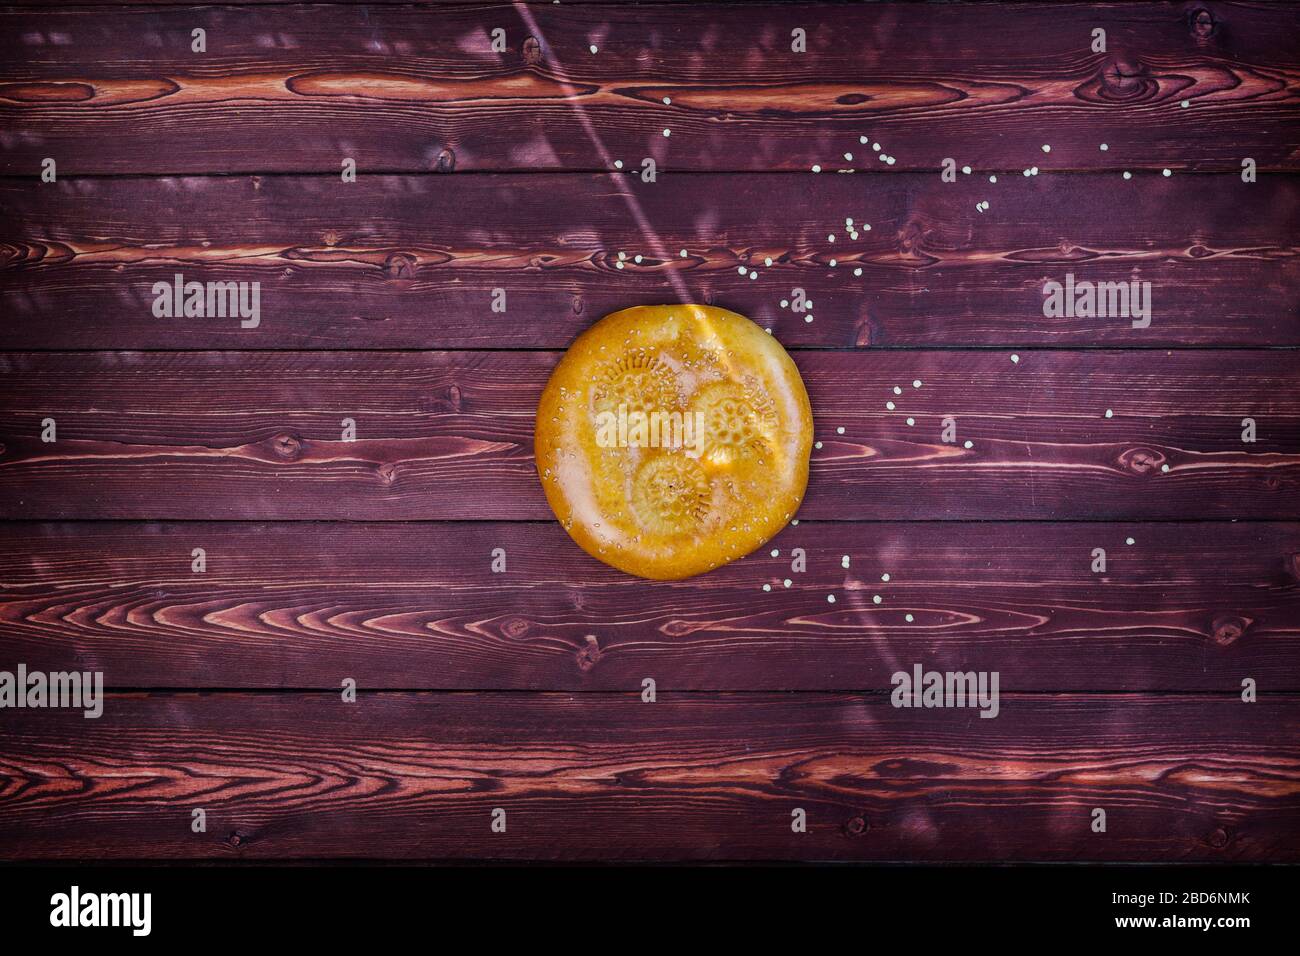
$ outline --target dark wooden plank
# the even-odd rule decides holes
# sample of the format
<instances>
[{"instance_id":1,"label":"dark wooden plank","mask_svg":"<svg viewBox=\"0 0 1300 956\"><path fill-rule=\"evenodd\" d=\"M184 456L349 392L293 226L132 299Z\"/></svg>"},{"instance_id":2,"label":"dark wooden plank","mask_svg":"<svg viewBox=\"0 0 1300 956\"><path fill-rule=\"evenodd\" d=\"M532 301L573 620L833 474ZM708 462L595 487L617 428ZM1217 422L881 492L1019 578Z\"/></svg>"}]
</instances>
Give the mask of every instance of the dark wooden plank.
<instances>
[{"instance_id":1,"label":"dark wooden plank","mask_svg":"<svg viewBox=\"0 0 1300 956\"><path fill-rule=\"evenodd\" d=\"M0 172L36 176L43 157L55 157L64 173L333 172L348 155L365 171L595 169L652 156L669 169L936 169L945 156L983 171L1025 167L1238 170L1245 156L1266 168L1295 169L1300 152L1298 100L1300 9L1290 4L1017 4L1013 16L994 4L746 5L555 5L436 8L320 6L222 8L12 11L0 17ZM880 140L897 163L890 168L858 143L861 134ZM207 53L191 53L193 29L207 30ZM807 30L807 53L791 52L792 30ZM1107 52L1091 52L1093 29L1107 30ZM507 51L493 53L489 33L505 29Z\"/></svg>"},{"instance_id":2,"label":"dark wooden plank","mask_svg":"<svg viewBox=\"0 0 1300 956\"><path fill-rule=\"evenodd\" d=\"M979 719L971 710L894 709L885 695L662 695L646 704L637 695L367 694L349 706L333 694L111 696L97 721L70 711L7 711L0 763L0 856L7 858L247 858L696 859L1297 861L1300 801L1300 699L1282 696L1247 705L1234 697L1003 697L997 719ZM195 834L189 826L194 808L206 810L207 832ZM1107 810L1107 833L1090 831L1095 807ZM506 810L506 833L490 831L492 809ZM807 812L807 833L790 829L795 807Z\"/></svg>"},{"instance_id":3,"label":"dark wooden plank","mask_svg":"<svg viewBox=\"0 0 1300 956\"><path fill-rule=\"evenodd\" d=\"M1111 173L1054 178L961 176L955 184L917 173L870 181L848 176L668 176L654 184L584 175L429 177L364 177L353 185L317 176L63 181L49 186L13 181L0 184L0 268L4 268L0 346L7 348L366 348L563 347L595 318L636 302L689 300L719 304L747 314L792 346L1057 345L1300 345L1300 179L1274 176L1249 185L1229 176L1124 181ZM1081 282L1150 282L1151 325L1135 329L1130 316L1045 318L1043 286L1069 274ZM259 325L245 329L238 318L155 316L155 283L171 286L179 272L186 281L259 283ZM779 304L804 288L814 321ZM505 314L492 310L496 288L505 292Z\"/></svg>"},{"instance_id":4,"label":"dark wooden plank","mask_svg":"<svg viewBox=\"0 0 1300 956\"><path fill-rule=\"evenodd\" d=\"M555 524L252 524L240 523L13 525L0 541L0 663L45 671L98 670L112 687L336 688L348 676L364 688L522 690L637 690L647 675L663 690L839 690L885 686L901 662L924 660L941 670L999 670L1003 691L1234 691L1248 675L1270 692L1300 690L1300 524L1206 524L800 523L753 556L688 582L647 582L616 572L582 553ZM793 548L806 550L807 572L791 570ZM204 548L207 571L192 573L191 552ZM1107 550L1106 574L1091 571L1097 547ZM497 547L506 551L505 573L489 571Z\"/></svg>"},{"instance_id":5,"label":"dark wooden plank","mask_svg":"<svg viewBox=\"0 0 1300 956\"><path fill-rule=\"evenodd\" d=\"M300 519L550 519L531 458L535 402L558 355L550 352L317 352L73 353L8 353L0 358L0 514L7 518ZM818 441L803 518L859 519L1293 518L1300 479L1300 370L1293 351L1041 351L1012 355L1006 352L797 352L811 398ZM941 442L944 418L956 420L956 445ZM1242 443L1243 419L1256 420L1257 442ZM42 421L57 423L57 443L41 442ZM356 421L356 442L342 442L343 419Z\"/></svg>"}]
</instances>

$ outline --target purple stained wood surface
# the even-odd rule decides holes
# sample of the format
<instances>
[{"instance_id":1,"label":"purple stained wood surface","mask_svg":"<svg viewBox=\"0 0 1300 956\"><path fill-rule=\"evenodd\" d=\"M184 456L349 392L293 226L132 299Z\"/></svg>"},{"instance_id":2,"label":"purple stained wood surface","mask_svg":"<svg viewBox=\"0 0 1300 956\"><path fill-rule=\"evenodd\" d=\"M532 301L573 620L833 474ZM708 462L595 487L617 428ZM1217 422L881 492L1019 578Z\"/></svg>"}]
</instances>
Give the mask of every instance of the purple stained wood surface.
<instances>
[{"instance_id":1,"label":"purple stained wood surface","mask_svg":"<svg viewBox=\"0 0 1300 956\"><path fill-rule=\"evenodd\" d=\"M351 185L332 177L266 176L64 180L45 186L19 181L0 182L1 345L8 348L280 348L563 347L596 319L631 303L693 301L720 305L748 315L791 347L1300 345L1300 187L1293 177L1178 176L1126 181L1114 172L1056 177L961 175L947 184L935 173L879 177L667 175L653 184L622 175L364 176ZM256 322L232 314L156 314L179 273L184 283L258 283ZM1103 295L1097 315L1047 309L1046 285L1069 278L1081 283L1129 283L1147 309ZM798 309L799 290L812 307Z\"/></svg>"},{"instance_id":2,"label":"purple stained wood surface","mask_svg":"<svg viewBox=\"0 0 1300 956\"><path fill-rule=\"evenodd\" d=\"M1300 510L1300 313L1297 309L1300 5L1247 3L255 5L89 4L0 10L0 494L0 670L99 671L111 692L97 720L73 710L0 710L0 860L786 860L1300 862ZM793 350L811 393L818 438L801 519L748 558L688 582L643 582L605 567L573 546L546 509L531 455L535 401L562 348L603 314L634 304L691 299L747 313ZM913 668L998 675L999 712L891 707L892 674ZM1066 281L1150 283L1151 318L1045 314L1044 287ZM258 283L259 317L155 315L155 282ZM1093 808L1108 809L1107 833L1091 832Z\"/></svg>"},{"instance_id":3,"label":"purple stained wood surface","mask_svg":"<svg viewBox=\"0 0 1300 956\"><path fill-rule=\"evenodd\" d=\"M1245 675L1271 693L1300 691L1300 525L1292 523L799 523L742 561L686 582L646 582L588 558L554 523L119 523L10 525L0 545L0 662L22 661L40 671L102 671L109 687L336 688L344 675L366 688L412 689L633 691L650 675L661 690L819 690L888 688L891 673L916 661L941 670L999 671L1004 691L1239 691ZM194 572L194 549L203 549L204 571Z\"/></svg>"},{"instance_id":4,"label":"purple stained wood surface","mask_svg":"<svg viewBox=\"0 0 1300 956\"><path fill-rule=\"evenodd\" d=\"M531 456L535 404L557 353L509 352L343 352L7 353L0 361L0 515L7 518L258 519L308 520L551 519ZM814 408L816 446L801 517L828 519L1027 519L1294 518L1300 479L1300 374L1293 351L960 351L800 352L796 357ZM56 442L43 441L48 420L54 420ZM348 420L355 424L355 441L344 440Z\"/></svg>"},{"instance_id":5,"label":"purple stained wood surface","mask_svg":"<svg viewBox=\"0 0 1300 956\"><path fill-rule=\"evenodd\" d=\"M1300 698L1281 696L1247 706L1234 696L1002 696L997 719L980 719L976 709L894 709L885 695L664 694L647 704L638 695L364 694L347 706L334 694L154 694L108 697L100 719L86 720L79 711L15 711L0 756L0 856L10 858L266 859L292 857L567 860L1099 860L1296 862L1300 856L1294 837L1300 818ZM1091 831L1095 807L1108 808L1106 834ZM207 832L190 832L193 808L205 808ZM794 810L806 811L807 833L792 832ZM505 810L506 831L492 832L493 810Z\"/></svg>"},{"instance_id":6,"label":"purple stained wood surface","mask_svg":"<svg viewBox=\"0 0 1300 956\"><path fill-rule=\"evenodd\" d=\"M12 10L0 15L0 165L4 174L37 177L44 157L55 157L63 173L337 172L346 157L364 172L602 169L652 158L665 170L935 169L948 156L983 171L1169 167L1239 173L1245 157L1268 169L1295 169L1300 142L1296 92L1300 11L1292 4L1087 4L893 4L502 5L436 8L303 6ZM206 52L192 52L194 29L206 30ZM1094 52L1096 29L1106 30L1105 52ZM492 49L495 29L503 30L504 51Z\"/></svg>"}]
</instances>

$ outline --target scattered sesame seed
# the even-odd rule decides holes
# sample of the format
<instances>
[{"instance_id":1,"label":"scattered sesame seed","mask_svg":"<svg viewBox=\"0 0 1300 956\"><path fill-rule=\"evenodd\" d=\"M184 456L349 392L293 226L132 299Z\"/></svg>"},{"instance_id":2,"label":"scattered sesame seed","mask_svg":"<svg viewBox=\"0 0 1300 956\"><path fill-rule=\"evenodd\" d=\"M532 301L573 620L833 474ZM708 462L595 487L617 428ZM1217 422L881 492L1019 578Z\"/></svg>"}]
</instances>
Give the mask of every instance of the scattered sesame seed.
<instances>
[{"instance_id":1,"label":"scattered sesame seed","mask_svg":"<svg viewBox=\"0 0 1300 956\"><path fill-rule=\"evenodd\" d=\"M1051 146L1048 144L1043 144L1041 148L1044 153L1051 153Z\"/></svg>"},{"instance_id":2,"label":"scattered sesame seed","mask_svg":"<svg viewBox=\"0 0 1300 956\"><path fill-rule=\"evenodd\" d=\"M620 251L617 255L619 260L626 260L627 256L624 251Z\"/></svg>"},{"instance_id":3,"label":"scattered sesame seed","mask_svg":"<svg viewBox=\"0 0 1300 956\"><path fill-rule=\"evenodd\" d=\"M666 106L671 104L671 98L667 96L663 97L663 102Z\"/></svg>"},{"instance_id":4,"label":"scattered sesame seed","mask_svg":"<svg viewBox=\"0 0 1300 956\"><path fill-rule=\"evenodd\" d=\"M859 139L860 144L866 145L869 141L868 137L864 136L860 136Z\"/></svg>"},{"instance_id":5,"label":"scattered sesame seed","mask_svg":"<svg viewBox=\"0 0 1300 956\"><path fill-rule=\"evenodd\" d=\"M832 604L835 603L836 599L834 595L827 595L827 601Z\"/></svg>"},{"instance_id":6,"label":"scattered sesame seed","mask_svg":"<svg viewBox=\"0 0 1300 956\"><path fill-rule=\"evenodd\" d=\"M1023 171L1022 175L1027 178L1031 175L1031 171L1027 168Z\"/></svg>"},{"instance_id":7,"label":"scattered sesame seed","mask_svg":"<svg viewBox=\"0 0 1300 956\"><path fill-rule=\"evenodd\" d=\"M835 242L835 237L833 233L827 235L827 241L832 243Z\"/></svg>"},{"instance_id":8,"label":"scattered sesame seed","mask_svg":"<svg viewBox=\"0 0 1300 956\"><path fill-rule=\"evenodd\" d=\"M783 586L788 589L792 583L791 579L783 579Z\"/></svg>"},{"instance_id":9,"label":"scattered sesame seed","mask_svg":"<svg viewBox=\"0 0 1300 956\"><path fill-rule=\"evenodd\" d=\"M763 264L767 267L771 267L773 265L773 261L771 257L766 257Z\"/></svg>"},{"instance_id":10,"label":"scattered sesame seed","mask_svg":"<svg viewBox=\"0 0 1300 956\"><path fill-rule=\"evenodd\" d=\"M989 178L989 182L995 184L996 184L997 180L997 179L996 175L990 175Z\"/></svg>"},{"instance_id":11,"label":"scattered sesame seed","mask_svg":"<svg viewBox=\"0 0 1300 956\"><path fill-rule=\"evenodd\" d=\"M749 279L754 280L758 279L758 273L755 271L750 271L748 275Z\"/></svg>"},{"instance_id":12,"label":"scattered sesame seed","mask_svg":"<svg viewBox=\"0 0 1300 956\"><path fill-rule=\"evenodd\" d=\"M820 449L823 447L823 443L821 441L817 441L814 446L816 449Z\"/></svg>"},{"instance_id":13,"label":"scattered sesame seed","mask_svg":"<svg viewBox=\"0 0 1300 956\"><path fill-rule=\"evenodd\" d=\"M918 389L922 387L922 382L919 378L912 381L912 387Z\"/></svg>"},{"instance_id":14,"label":"scattered sesame seed","mask_svg":"<svg viewBox=\"0 0 1300 956\"><path fill-rule=\"evenodd\" d=\"M905 620L910 623L914 621L914 616L909 613L905 615Z\"/></svg>"},{"instance_id":15,"label":"scattered sesame seed","mask_svg":"<svg viewBox=\"0 0 1300 956\"><path fill-rule=\"evenodd\" d=\"M1098 148L1102 151L1108 151L1109 148L1107 143L1101 143Z\"/></svg>"},{"instance_id":16,"label":"scattered sesame seed","mask_svg":"<svg viewBox=\"0 0 1300 956\"><path fill-rule=\"evenodd\" d=\"M1189 100L1184 99L1180 103L1180 107L1185 109L1189 108L1190 104Z\"/></svg>"},{"instance_id":17,"label":"scattered sesame seed","mask_svg":"<svg viewBox=\"0 0 1300 956\"><path fill-rule=\"evenodd\" d=\"M1013 353L1010 357L1011 363L1018 363L1020 359L1019 355Z\"/></svg>"},{"instance_id":18,"label":"scattered sesame seed","mask_svg":"<svg viewBox=\"0 0 1300 956\"><path fill-rule=\"evenodd\" d=\"M780 302L780 307L784 309L788 307L788 300L782 299Z\"/></svg>"},{"instance_id":19,"label":"scattered sesame seed","mask_svg":"<svg viewBox=\"0 0 1300 956\"><path fill-rule=\"evenodd\" d=\"M1039 169L1037 166L1033 166L1030 170L1031 175L1035 176L1039 174Z\"/></svg>"},{"instance_id":20,"label":"scattered sesame seed","mask_svg":"<svg viewBox=\"0 0 1300 956\"><path fill-rule=\"evenodd\" d=\"M860 277L863 271L859 266L859 268L855 268L854 273L855 276Z\"/></svg>"},{"instance_id":21,"label":"scattered sesame seed","mask_svg":"<svg viewBox=\"0 0 1300 956\"><path fill-rule=\"evenodd\" d=\"M668 127L663 130L663 135L664 137L668 137L671 135L671 131Z\"/></svg>"},{"instance_id":22,"label":"scattered sesame seed","mask_svg":"<svg viewBox=\"0 0 1300 956\"><path fill-rule=\"evenodd\" d=\"M1105 412L1105 416L1108 420L1113 417L1113 413L1112 409L1107 408Z\"/></svg>"},{"instance_id":23,"label":"scattered sesame seed","mask_svg":"<svg viewBox=\"0 0 1300 956\"><path fill-rule=\"evenodd\" d=\"M773 549L770 553L771 557L775 558L779 556L780 552L779 549Z\"/></svg>"},{"instance_id":24,"label":"scattered sesame seed","mask_svg":"<svg viewBox=\"0 0 1300 956\"><path fill-rule=\"evenodd\" d=\"M970 175L972 172L971 166L967 165L962 167L963 174Z\"/></svg>"},{"instance_id":25,"label":"scattered sesame seed","mask_svg":"<svg viewBox=\"0 0 1300 956\"><path fill-rule=\"evenodd\" d=\"M878 143L874 143L872 147L874 151L880 151L881 147L879 143L877 142Z\"/></svg>"},{"instance_id":26,"label":"scattered sesame seed","mask_svg":"<svg viewBox=\"0 0 1300 956\"><path fill-rule=\"evenodd\" d=\"M639 254L634 257L634 263L640 264L644 258Z\"/></svg>"},{"instance_id":27,"label":"scattered sesame seed","mask_svg":"<svg viewBox=\"0 0 1300 956\"><path fill-rule=\"evenodd\" d=\"M846 569L850 567L850 556L846 554L841 557L841 566Z\"/></svg>"},{"instance_id":28,"label":"scattered sesame seed","mask_svg":"<svg viewBox=\"0 0 1300 956\"><path fill-rule=\"evenodd\" d=\"M746 274L747 268L743 265L738 268L738 274L742 275Z\"/></svg>"},{"instance_id":29,"label":"scattered sesame seed","mask_svg":"<svg viewBox=\"0 0 1300 956\"><path fill-rule=\"evenodd\" d=\"M902 393L902 389L898 386L894 386L892 390L894 394L898 395Z\"/></svg>"},{"instance_id":30,"label":"scattered sesame seed","mask_svg":"<svg viewBox=\"0 0 1300 956\"><path fill-rule=\"evenodd\" d=\"M814 321L814 317L810 314L805 316L805 322L810 324Z\"/></svg>"},{"instance_id":31,"label":"scattered sesame seed","mask_svg":"<svg viewBox=\"0 0 1300 956\"><path fill-rule=\"evenodd\" d=\"M969 440L964 442L964 446L967 450L973 448L973 442Z\"/></svg>"},{"instance_id":32,"label":"scattered sesame seed","mask_svg":"<svg viewBox=\"0 0 1300 956\"><path fill-rule=\"evenodd\" d=\"M845 161L852 161L854 155L850 152L846 152L843 154Z\"/></svg>"},{"instance_id":33,"label":"scattered sesame seed","mask_svg":"<svg viewBox=\"0 0 1300 956\"><path fill-rule=\"evenodd\" d=\"M821 167L819 164L815 164L811 167L811 171L815 173L821 173Z\"/></svg>"},{"instance_id":34,"label":"scattered sesame seed","mask_svg":"<svg viewBox=\"0 0 1300 956\"><path fill-rule=\"evenodd\" d=\"M625 267L623 261L618 261L620 262L616 262L616 268L621 270Z\"/></svg>"},{"instance_id":35,"label":"scattered sesame seed","mask_svg":"<svg viewBox=\"0 0 1300 956\"><path fill-rule=\"evenodd\" d=\"M765 592L770 592L771 590L771 585L769 582L768 584L764 584L762 588Z\"/></svg>"},{"instance_id":36,"label":"scattered sesame seed","mask_svg":"<svg viewBox=\"0 0 1300 956\"><path fill-rule=\"evenodd\" d=\"M845 429L843 426L839 426L836 430L837 434L841 434L841 435L845 433Z\"/></svg>"},{"instance_id":37,"label":"scattered sesame seed","mask_svg":"<svg viewBox=\"0 0 1300 956\"><path fill-rule=\"evenodd\" d=\"M878 594L873 596L873 603L878 604L882 603L883 598Z\"/></svg>"},{"instance_id":38,"label":"scattered sesame seed","mask_svg":"<svg viewBox=\"0 0 1300 956\"><path fill-rule=\"evenodd\" d=\"M833 268L837 266L837 260L833 258L829 260L829 266Z\"/></svg>"},{"instance_id":39,"label":"scattered sesame seed","mask_svg":"<svg viewBox=\"0 0 1300 956\"><path fill-rule=\"evenodd\" d=\"M1172 176L1172 170L1168 168L1164 168L1162 171L1162 175L1165 177L1169 177Z\"/></svg>"},{"instance_id":40,"label":"scattered sesame seed","mask_svg":"<svg viewBox=\"0 0 1300 956\"><path fill-rule=\"evenodd\" d=\"M881 577L881 582L889 582L891 578L890 573L883 573Z\"/></svg>"},{"instance_id":41,"label":"scattered sesame seed","mask_svg":"<svg viewBox=\"0 0 1300 956\"><path fill-rule=\"evenodd\" d=\"M892 401L887 401L886 406L887 410L891 410L891 411L895 409L895 403Z\"/></svg>"},{"instance_id":42,"label":"scattered sesame seed","mask_svg":"<svg viewBox=\"0 0 1300 956\"><path fill-rule=\"evenodd\" d=\"M614 165L616 169L621 169L623 166L623 162L620 160L615 160Z\"/></svg>"},{"instance_id":43,"label":"scattered sesame seed","mask_svg":"<svg viewBox=\"0 0 1300 956\"><path fill-rule=\"evenodd\" d=\"M1170 466L1166 463L1161 465L1161 469L1162 473L1166 473L1170 471Z\"/></svg>"},{"instance_id":44,"label":"scattered sesame seed","mask_svg":"<svg viewBox=\"0 0 1300 956\"><path fill-rule=\"evenodd\" d=\"M887 164L891 166L895 164L896 160L894 156L889 156L886 160Z\"/></svg>"},{"instance_id":45,"label":"scattered sesame seed","mask_svg":"<svg viewBox=\"0 0 1300 956\"><path fill-rule=\"evenodd\" d=\"M688 257L688 251L684 248L680 250L680 256L684 258Z\"/></svg>"},{"instance_id":46,"label":"scattered sesame seed","mask_svg":"<svg viewBox=\"0 0 1300 956\"><path fill-rule=\"evenodd\" d=\"M915 426L915 419L909 416L906 420L907 426Z\"/></svg>"},{"instance_id":47,"label":"scattered sesame seed","mask_svg":"<svg viewBox=\"0 0 1300 956\"><path fill-rule=\"evenodd\" d=\"M1125 180L1131 180L1132 176L1131 172L1125 170L1122 175Z\"/></svg>"},{"instance_id":48,"label":"scattered sesame seed","mask_svg":"<svg viewBox=\"0 0 1300 956\"><path fill-rule=\"evenodd\" d=\"M791 525L794 526L798 526L799 522L799 519L795 519L791 521Z\"/></svg>"},{"instance_id":49,"label":"scattered sesame seed","mask_svg":"<svg viewBox=\"0 0 1300 956\"><path fill-rule=\"evenodd\" d=\"M1126 545L1130 545L1130 546L1135 544L1135 539L1129 536L1126 540Z\"/></svg>"},{"instance_id":50,"label":"scattered sesame seed","mask_svg":"<svg viewBox=\"0 0 1300 956\"><path fill-rule=\"evenodd\" d=\"M870 231L872 227L869 223L865 223L863 224L864 228L864 231Z\"/></svg>"},{"instance_id":51,"label":"scattered sesame seed","mask_svg":"<svg viewBox=\"0 0 1300 956\"><path fill-rule=\"evenodd\" d=\"M595 55L598 51L598 47L595 44L591 44L589 48L591 54Z\"/></svg>"}]
</instances>

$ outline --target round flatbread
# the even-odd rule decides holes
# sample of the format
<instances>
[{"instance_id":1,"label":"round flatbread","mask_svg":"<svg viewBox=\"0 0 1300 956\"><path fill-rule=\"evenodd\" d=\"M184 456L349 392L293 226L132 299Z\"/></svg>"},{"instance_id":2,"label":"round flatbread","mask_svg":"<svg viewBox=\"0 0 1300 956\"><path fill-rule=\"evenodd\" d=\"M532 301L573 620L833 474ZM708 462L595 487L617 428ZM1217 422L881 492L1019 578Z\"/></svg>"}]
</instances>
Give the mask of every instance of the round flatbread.
<instances>
[{"instance_id":1,"label":"round flatbread","mask_svg":"<svg viewBox=\"0 0 1300 956\"><path fill-rule=\"evenodd\" d=\"M552 374L539 403L535 436L536 465L550 506L570 536L589 554L619 569L645 578L676 579L692 576L744 556L766 542L793 518L806 490L813 420L805 388L792 359L771 336L740 314L704 305L639 306L606 316L577 338Z\"/></svg>"}]
</instances>

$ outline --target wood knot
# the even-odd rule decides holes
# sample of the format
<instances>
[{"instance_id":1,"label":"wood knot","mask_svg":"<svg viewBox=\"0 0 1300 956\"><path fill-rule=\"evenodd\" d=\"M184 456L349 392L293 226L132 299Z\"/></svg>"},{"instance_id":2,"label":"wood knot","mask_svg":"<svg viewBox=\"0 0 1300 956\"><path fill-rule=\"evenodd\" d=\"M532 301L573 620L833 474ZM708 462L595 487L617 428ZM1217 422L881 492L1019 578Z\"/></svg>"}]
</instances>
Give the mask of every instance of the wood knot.
<instances>
[{"instance_id":1,"label":"wood knot","mask_svg":"<svg viewBox=\"0 0 1300 956\"><path fill-rule=\"evenodd\" d=\"M1166 456L1157 450L1142 447L1125 450L1118 458L1118 463L1123 470L1136 474L1144 475L1159 471L1160 467L1166 462Z\"/></svg>"},{"instance_id":2,"label":"wood knot","mask_svg":"<svg viewBox=\"0 0 1300 956\"><path fill-rule=\"evenodd\" d=\"M577 650L576 657L579 670L585 673L590 671L600 660L602 653L596 636L589 634L584 636L584 644Z\"/></svg>"},{"instance_id":3,"label":"wood knot","mask_svg":"<svg viewBox=\"0 0 1300 956\"><path fill-rule=\"evenodd\" d=\"M239 830L235 830L230 833L226 839L226 844L232 848L239 848L246 844L248 840L248 836Z\"/></svg>"},{"instance_id":4,"label":"wood knot","mask_svg":"<svg viewBox=\"0 0 1300 956\"><path fill-rule=\"evenodd\" d=\"M868 825L865 819L861 816L856 816L847 821L844 828L846 833L852 837L861 837L868 829Z\"/></svg>"},{"instance_id":5,"label":"wood knot","mask_svg":"<svg viewBox=\"0 0 1300 956\"><path fill-rule=\"evenodd\" d=\"M411 279L416 271L417 261L414 256L403 253L393 253L386 258L384 268L386 275L389 279Z\"/></svg>"},{"instance_id":6,"label":"wood knot","mask_svg":"<svg viewBox=\"0 0 1300 956\"><path fill-rule=\"evenodd\" d=\"M379 466L376 471L378 477L383 484L390 485L394 483L397 473L397 464L389 462Z\"/></svg>"},{"instance_id":7,"label":"wood knot","mask_svg":"<svg viewBox=\"0 0 1300 956\"><path fill-rule=\"evenodd\" d=\"M525 619L518 617L513 617L506 620L502 626L502 632L507 638L514 639L518 639L526 635L529 629L529 624Z\"/></svg>"},{"instance_id":8,"label":"wood knot","mask_svg":"<svg viewBox=\"0 0 1300 956\"><path fill-rule=\"evenodd\" d=\"M449 148L443 148L439 153L436 159L434 169L438 172L450 172L454 171L456 160L454 152Z\"/></svg>"},{"instance_id":9,"label":"wood knot","mask_svg":"<svg viewBox=\"0 0 1300 956\"><path fill-rule=\"evenodd\" d=\"M275 453L283 459L294 459L300 456L302 449L302 441L298 436L287 434L282 434L275 437L272 442L272 446Z\"/></svg>"},{"instance_id":10,"label":"wood knot","mask_svg":"<svg viewBox=\"0 0 1300 956\"><path fill-rule=\"evenodd\" d=\"M1189 19L1189 26L1191 34L1199 41L1207 40L1216 33L1218 26L1212 13L1204 8L1199 8L1191 12Z\"/></svg>"},{"instance_id":11,"label":"wood knot","mask_svg":"<svg viewBox=\"0 0 1300 956\"><path fill-rule=\"evenodd\" d=\"M856 321L854 331L854 346L863 348L872 345L875 337L875 326L869 314L864 314Z\"/></svg>"},{"instance_id":12,"label":"wood knot","mask_svg":"<svg viewBox=\"0 0 1300 956\"><path fill-rule=\"evenodd\" d=\"M924 236L922 227L917 221L909 221L900 228L898 237L902 250L910 253L916 251L921 247Z\"/></svg>"},{"instance_id":13,"label":"wood knot","mask_svg":"<svg viewBox=\"0 0 1300 956\"><path fill-rule=\"evenodd\" d=\"M530 65L538 65L542 60L542 50L540 41L534 36L529 35L524 41L522 48L522 54L524 61Z\"/></svg>"},{"instance_id":14,"label":"wood knot","mask_svg":"<svg viewBox=\"0 0 1300 956\"><path fill-rule=\"evenodd\" d=\"M1215 617L1211 624L1211 634L1216 643L1222 646L1227 646L1233 643L1242 636L1249 625L1249 621L1239 616L1230 614L1222 614Z\"/></svg>"},{"instance_id":15,"label":"wood knot","mask_svg":"<svg viewBox=\"0 0 1300 956\"><path fill-rule=\"evenodd\" d=\"M1149 76L1145 66L1139 62L1122 57L1116 57L1106 64L1098 75L1082 84L1075 91L1075 95L1083 101L1096 104L1119 103L1129 103L1140 100L1155 100L1160 92L1159 82Z\"/></svg>"},{"instance_id":16,"label":"wood knot","mask_svg":"<svg viewBox=\"0 0 1300 956\"><path fill-rule=\"evenodd\" d=\"M1222 848L1226 846L1230 840L1230 834L1224 827L1218 827L1209 833L1205 839L1210 846L1216 848Z\"/></svg>"},{"instance_id":17,"label":"wood knot","mask_svg":"<svg viewBox=\"0 0 1300 956\"><path fill-rule=\"evenodd\" d=\"M584 308L584 304L581 295L573 295L572 306L575 315L581 315Z\"/></svg>"}]
</instances>

